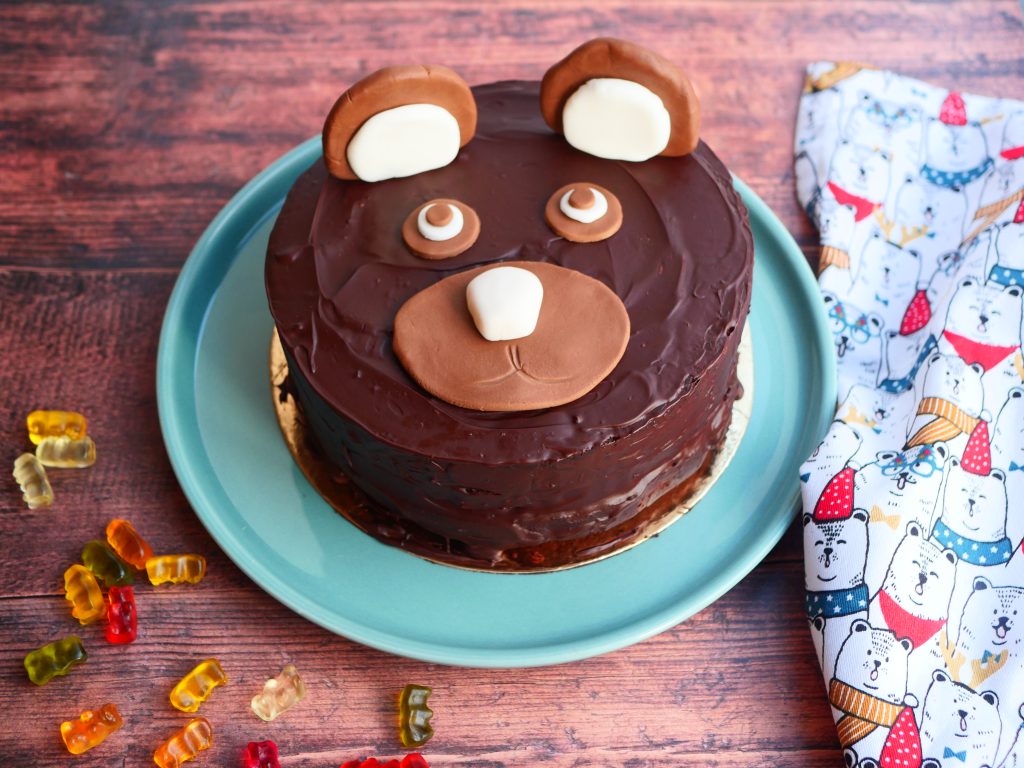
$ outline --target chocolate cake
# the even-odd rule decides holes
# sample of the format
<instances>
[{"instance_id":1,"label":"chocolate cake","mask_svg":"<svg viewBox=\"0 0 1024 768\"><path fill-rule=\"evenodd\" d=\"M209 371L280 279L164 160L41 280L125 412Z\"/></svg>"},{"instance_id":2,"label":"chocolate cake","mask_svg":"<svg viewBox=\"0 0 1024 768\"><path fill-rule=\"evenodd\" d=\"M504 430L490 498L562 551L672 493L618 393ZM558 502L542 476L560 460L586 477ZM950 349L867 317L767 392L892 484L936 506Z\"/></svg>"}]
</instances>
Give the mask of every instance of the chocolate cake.
<instances>
[{"instance_id":1,"label":"chocolate cake","mask_svg":"<svg viewBox=\"0 0 1024 768\"><path fill-rule=\"evenodd\" d=\"M703 477L725 437L739 389L736 373L739 342L750 303L753 249L747 214L722 163L703 142L685 156L655 156L638 163L597 157L573 147L544 120L538 82L501 82L472 88L477 114L474 135L445 167L380 181L339 178L319 161L300 176L289 193L269 240L265 287L289 367L289 387L321 452L366 498L359 526L383 542L448 563L486 569L523 571L567 566L624 548L639 538ZM443 280L476 268L508 263L555 265L591 278L616 296L629 317L625 329L603 310L546 294L538 323L564 352L585 351L588 331L596 339L622 332L623 347L583 394L559 405L530 409L528 400L486 410L458 405L424 387L428 377L395 350L396 317L408 301ZM621 206L621 225L599 242L573 242L554 233L544 210L554 191L583 180L611 193ZM465 250L447 258L427 258L412 251L401 234L411 211L437 198L456 199L479 217L479 233ZM473 353L442 327L425 355L439 354L451 376L473 369ZM559 308L583 319L552 333L550 313ZM451 322L473 323L460 303ZM535 378L517 362L523 380Z\"/></svg>"}]
</instances>

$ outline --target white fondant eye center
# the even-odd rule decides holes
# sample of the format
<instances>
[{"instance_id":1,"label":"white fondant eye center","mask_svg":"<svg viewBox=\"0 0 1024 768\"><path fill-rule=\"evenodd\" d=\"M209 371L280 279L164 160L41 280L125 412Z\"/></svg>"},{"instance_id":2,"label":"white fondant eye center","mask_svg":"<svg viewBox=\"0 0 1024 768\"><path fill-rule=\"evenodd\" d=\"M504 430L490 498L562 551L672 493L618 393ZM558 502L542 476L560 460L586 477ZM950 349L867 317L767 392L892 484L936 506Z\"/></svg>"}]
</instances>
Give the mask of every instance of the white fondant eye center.
<instances>
[{"instance_id":1,"label":"white fondant eye center","mask_svg":"<svg viewBox=\"0 0 1024 768\"><path fill-rule=\"evenodd\" d=\"M446 166L456 158L460 145L460 130L456 118L444 108L434 104L420 103L404 105L376 113L363 123L347 145L346 158L354 173L363 181L373 182L393 178L405 177Z\"/></svg>"},{"instance_id":2,"label":"white fondant eye center","mask_svg":"<svg viewBox=\"0 0 1024 768\"><path fill-rule=\"evenodd\" d=\"M543 298L543 287L541 281L533 272L517 267L496 267L479 274L466 285L467 306L478 330L485 339L492 341L512 340L529 336L535 330Z\"/></svg>"},{"instance_id":3,"label":"white fondant eye center","mask_svg":"<svg viewBox=\"0 0 1024 768\"><path fill-rule=\"evenodd\" d=\"M584 83L566 101L562 114L563 130L566 140L577 149L602 158L631 161L644 161L661 153L668 144L671 133L671 118L660 97L652 91L636 82L615 78L595 78Z\"/></svg>"},{"instance_id":4,"label":"white fondant eye center","mask_svg":"<svg viewBox=\"0 0 1024 768\"><path fill-rule=\"evenodd\" d=\"M445 216L443 211L438 211L438 204L430 204L421 209L417 218L417 228L421 236L428 240L439 242L449 240L461 233L464 227L464 217L462 212L457 206L450 204L445 204L450 215ZM436 223L431 223L432 218Z\"/></svg>"},{"instance_id":5,"label":"white fondant eye center","mask_svg":"<svg viewBox=\"0 0 1024 768\"><path fill-rule=\"evenodd\" d=\"M593 223L606 215L608 210L608 201L603 193L592 187L587 187L593 196L592 203L589 207L578 207L573 204L573 197L578 192L574 188L563 194L559 202L559 208L565 216L578 222L586 224Z\"/></svg>"}]
</instances>

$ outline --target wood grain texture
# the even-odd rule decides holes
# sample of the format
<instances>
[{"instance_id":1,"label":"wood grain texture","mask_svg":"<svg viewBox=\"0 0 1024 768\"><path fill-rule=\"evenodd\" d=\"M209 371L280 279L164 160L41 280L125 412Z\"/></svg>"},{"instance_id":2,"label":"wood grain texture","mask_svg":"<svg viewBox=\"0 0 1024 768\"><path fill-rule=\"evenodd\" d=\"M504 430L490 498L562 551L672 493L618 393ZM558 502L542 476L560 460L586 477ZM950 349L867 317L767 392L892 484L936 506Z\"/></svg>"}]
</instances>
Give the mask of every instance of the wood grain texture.
<instances>
[{"instance_id":1,"label":"wood grain texture","mask_svg":"<svg viewBox=\"0 0 1024 768\"><path fill-rule=\"evenodd\" d=\"M791 164L792 129L805 63L822 58L852 58L980 93L1024 97L1024 27L1018 2L803 2L589 3L584 9L542 1L473 6L452 1L300 3L205 2L0 3L0 438L12 460L24 443L23 416L40 405L70 407L86 411L101 454L94 469L55 474L56 506L28 512L8 472L0 482L0 667L0 761L11 766L67 766L56 726L81 711L114 699L127 717L125 728L102 747L73 761L80 766L147 765L153 748L186 719L165 702L170 686L200 658L218 655L232 680L202 708L216 728L216 747L201 764L233 766L248 739L274 738L290 766L333 766L355 755L399 755L393 711L396 691L410 680L434 686L437 735L425 751L434 766L723 766L837 766L842 760L802 614L800 535L794 527L762 565L720 601L667 633L610 655L559 667L509 671L454 669L391 657L338 638L293 614L256 588L218 549L197 521L174 479L160 439L153 382L159 325L177 271L210 218L244 182L288 148L318 131L327 108L346 85L382 65L418 61L446 63L474 83L509 77L538 78L549 64L590 35L614 34L652 46L687 68L704 102L704 139L775 209L810 257L816 236L794 200ZM209 577L197 588L139 588L140 639L127 649L108 646L96 626L80 628L91 656L86 666L39 689L27 682L21 662L26 651L77 629L59 589L62 571L115 515L132 519L160 551L195 550L210 558ZM249 714L248 700L285 662L296 662L311 690L308 699L271 725Z\"/></svg>"}]
</instances>

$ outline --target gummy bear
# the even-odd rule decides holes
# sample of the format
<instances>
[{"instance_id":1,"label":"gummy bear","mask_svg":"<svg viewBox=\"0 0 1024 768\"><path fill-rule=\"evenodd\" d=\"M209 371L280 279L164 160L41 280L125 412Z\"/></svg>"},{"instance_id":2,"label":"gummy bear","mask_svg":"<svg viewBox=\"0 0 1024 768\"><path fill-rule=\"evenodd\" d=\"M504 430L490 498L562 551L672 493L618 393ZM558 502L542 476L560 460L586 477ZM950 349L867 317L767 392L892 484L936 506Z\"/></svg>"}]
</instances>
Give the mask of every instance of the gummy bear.
<instances>
[{"instance_id":1,"label":"gummy bear","mask_svg":"<svg viewBox=\"0 0 1024 768\"><path fill-rule=\"evenodd\" d=\"M148 558L145 565L150 582L154 585L164 584L168 582L174 584L187 583L196 584L200 582L205 575L206 561L202 555L182 554L180 555L167 555Z\"/></svg>"},{"instance_id":2,"label":"gummy bear","mask_svg":"<svg viewBox=\"0 0 1024 768\"><path fill-rule=\"evenodd\" d=\"M94 711L87 710L81 714L79 720L63 722L60 727L61 736L69 752L75 755L81 754L103 742L108 736L122 727L123 723L121 716L114 704L108 703Z\"/></svg>"},{"instance_id":3,"label":"gummy bear","mask_svg":"<svg viewBox=\"0 0 1024 768\"><path fill-rule=\"evenodd\" d=\"M133 590L131 586L118 587L113 585L108 592L107 622L105 633L107 641L113 644L125 644L133 642L137 636L137 613Z\"/></svg>"},{"instance_id":4,"label":"gummy bear","mask_svg":"<svg viewBox=\"0 0 1024 768\"><path fill-rule=\"evenodd\" d=\"M83 625L92 623L106 616L106 607L100 587L94 575L83 565L76 564L69 567L64 573L65 599L71 603L73 616Z\"/></svg>"},{"instance_id":5,"label":"gummy bear","mask_svg":"<svg viewBox=\"0 0 1024 768\"><path fill-rule=\"evenodd\" d=\"M198 753L211 747L213 743L212 728L208 720L202 717L191 719L183 728L176 732L155 750L153 757L156 764L161 768L178 768L184 763L197 757Z\"/></svg>"},{"instance_id":6,"label":"gummy bear","mask_svg":"<svg viewBox=\"0 0 1024 768\"><path fill-rule=\"evenodd\" d=\"M259 742L249 742L243 757L243 768L280 768L279 755L277 746L274 741L267 740Z\"/></svg>"},{"instance_id":7,"label":"gummy bear","mask_svg":"<svg viewBox=\"0 0 1024 768\"><path fill-rule=\"evenodd\" d=\"M14 462L13 476L19 485L23 495L23 499L30 509L49 506L53 503L53 493L44 468L34 454L22 453Z\"/></svg>"},{"instance_id":8,"label":"gummy bear","mask_svg":"<svg viewBox=\"0 0 1024 768\"><path fill-rule=\"evenodd\" d=\"M66 675L73 666L83 663L88 658L80 638L76 636L69 636L60 640L55 641L27 654L24 660L24 665L30 681L37 685L44 685L56 676Z\"/></svg>"},{"instance_id":9,"label":"gummy bear","mask_svg":"<svg viewBox=\"0 0 1024 768\"><path fill-rule=\"evenodd\" d=\"M411 684L404 687L399 698L400 728L400 739L403 746L408 747L424 745L433 735L433 729L429 721L434 714L427 704L427 701L432 691L429 687Z\"/></svg>"},{"instance_id":10,"label":"gummy bear","mask_svg":"<svg viewBox=\"0 0 1024 768\"><path fill-rule=\"evenodd\" d=\"M146 570L146 561L153 557L153 551L149 544L144 540L127 520L114 519L106 526L106 534L107 542L120 558L140 570Z\"/></svg>"},{"instance_id":11,"label":"gummy bear","mask_svg":"<svg viewBox=\"0 0 1024 768\"><path fill-rule=\"evenodd\" d=\"M74 439L67 436L46 436L36 447L35 455L44 466L59 468L87 468L96 462L96 450L95 445L91 438L87 436L78 439Z\"/></svg>"},{"instance_id":12,"label":"gummy bear","mask_svg":"<svg viewBox=\"0 0 1024 768\"><path fill-rule=\"evenodd\" d=\"M170 694L170 704L181 711L191 713L197 711L201 703L207 699L214 689L228 682L227 677L217 659L208 659L199 664L176 684Z\"/></svg>"},{"instance_id":13,"label":"gummy bear","mask_svg":"<svg viewBox=\"0 0 1024 768\"><path fill-rule=\"evenodd\" d=\"M420 753L410 753L404 757L401 761L395 759L382 763L374 758L370 758L365 760L352 760L342 764L339 768L430 768Z\"/></svg>"},{"instance_id":14,"label":"gummy bear","mask_svg":"<svg viewBox=\"0 0 1024 768\"><path fill-rule=\"evenodd\" d=\"M105 542L95 539L86 544L81 554L81 560L85 565L105 587L132 585L134 580L131 572L126 563L123 562Z\"/></svg>"},{"instance_id":15,"label":"gummy bear","mask_svg":"<svg viewBox=\"0 0 1024 768\"><path fill-rule=\"evenodd\" d=\"M251 710L264 721L272 721L304 698L306 694L306 688L294 665L285 666L279 675L266 681L262 693L254 696L251 702Z\"/></svg>"},{"instance_id":16,"label":"gummy bear","mask_svg":"<svg viewBox=\"0 0 1024 768\"><path fill-rule=\"evenodd\" d=\"M31 442L35 445L39 445L46 436L66 436L76 440L86 436L86 421L84 416L76 412L51 410L37 410L30 413L27 418L27 428Z\"/></svg>"}]
</instances>

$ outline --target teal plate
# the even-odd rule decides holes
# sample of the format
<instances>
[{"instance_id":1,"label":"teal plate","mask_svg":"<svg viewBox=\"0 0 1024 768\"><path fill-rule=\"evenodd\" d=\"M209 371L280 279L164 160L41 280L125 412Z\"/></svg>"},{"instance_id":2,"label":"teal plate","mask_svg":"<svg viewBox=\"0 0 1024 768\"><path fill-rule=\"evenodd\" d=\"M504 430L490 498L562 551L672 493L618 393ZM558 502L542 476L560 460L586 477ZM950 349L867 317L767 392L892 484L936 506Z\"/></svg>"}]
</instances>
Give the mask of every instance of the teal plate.
<instances>
[{"instance_id":1,"label":"teal plate","mask_svg":"<svg viewBox=\"0 0 1024 768\"><path fill-rule=\"evenodd\" d=\"M379 543L356 529L324 503L295 464L281 436L269 395L268 345L272 327L263 284L264 250L274 219L294 179L320 156L319 137L296 147L249 182L212 221L185 264L169 302L161 334L157 370L158 406L165 443L179 482L200 519L229 557L264 590L306 618L350 639L393 653L439 663L485 667L533 666L577 660L621 648L668 629L717 599L757 565L778 541L792 519L798 500L798 465L817 445L833 413L835 380L830 337L815 280L797 245L765 204L739 180L735 183L749 209L756 246L751 324L756 361L753 412L745 435L728 469L697 507L659 536L610 559L562 572L527 575L485 574L436 565Z\"/></svg>"}]
</instances>

